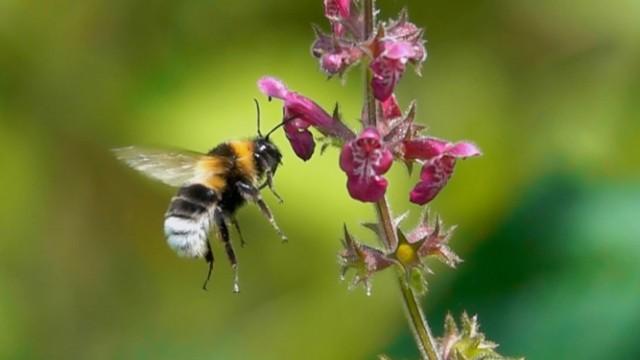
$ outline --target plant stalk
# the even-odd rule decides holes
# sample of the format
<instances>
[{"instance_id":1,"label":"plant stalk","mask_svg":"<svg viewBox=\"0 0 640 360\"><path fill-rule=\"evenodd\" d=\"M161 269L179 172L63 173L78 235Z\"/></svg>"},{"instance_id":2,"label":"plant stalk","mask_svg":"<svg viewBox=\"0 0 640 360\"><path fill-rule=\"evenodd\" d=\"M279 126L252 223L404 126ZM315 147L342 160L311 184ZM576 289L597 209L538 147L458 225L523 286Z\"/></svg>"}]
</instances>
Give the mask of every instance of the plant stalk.
<instances>
[{"instance_id":1,"label":"plant stalk","mask_svg":"<svg viewBox=\"0 0 640 360\"><path fill-rule=\"evenodd\" d=\"M401 291L405 307L405 310L411 323L413 332L415 337L422 357L429 360L441 360L441 359L437 350L436 344L426 319L423 313L416 295L406 280L406 275L398 271L398 281Z\"/></svg>"},{"instance_id":2,"label":"plant stalk","mask_svg":"<svg viewBox=\"0 0 640 360\"><path fill-rule=\"evenodd\" d=\"M406 280L406 276L402 270L398 269L396 278L401 291L404 308L421 355L423 359L434 360L441 360L437 350L436 343L426 319L423 313L417 296ZM393 249L398 241L391 212L385 196L375 204L376 210L384 236L381 241L385 247L389 250Z\"/></svg>"},{"instance_id":3,"label":"plant stalk","mask_svg":"<svg viewBox=\"0 0 640 360\"><path fill-rule=\"evenodd\" d=\"M370 61L368 61L363 63L364 75L364 89L366 105L365 106L365 117L363 122L365 127L376 127L376 102L371 87L371 82L373 78L373 73L370 68ZM375 23L375 13L374 0L364 0L364 34L365 40L371 39Z\"/></svg>"},{"instance_id":4,"label":"plant stalk","mask_svg":"<svg viewBox=\"0 0 640 360\"><path fill-rule=\"evenodd\" d=\"M436 343L422 311L417 296L406 280L406 277L399 269L397 278L402 295L405 310L422 358L430 360L441 360L436 349ZM387 250L392 250L396 245L398 240L391 211L385 196L382 199L375 203L375 207L382 231L384 236L380 240ZM376 101L374 97L371 85L371 81L373 74L369 66L365 63L365 74L364 78L365 96L366 106L365 104L366 117L363 123L365 127L369 126L376 127L377 121ZM375 28L375 13L374 0L364 0L364 12L365 38L370 39Z\"/></svg>"}]
</instances>

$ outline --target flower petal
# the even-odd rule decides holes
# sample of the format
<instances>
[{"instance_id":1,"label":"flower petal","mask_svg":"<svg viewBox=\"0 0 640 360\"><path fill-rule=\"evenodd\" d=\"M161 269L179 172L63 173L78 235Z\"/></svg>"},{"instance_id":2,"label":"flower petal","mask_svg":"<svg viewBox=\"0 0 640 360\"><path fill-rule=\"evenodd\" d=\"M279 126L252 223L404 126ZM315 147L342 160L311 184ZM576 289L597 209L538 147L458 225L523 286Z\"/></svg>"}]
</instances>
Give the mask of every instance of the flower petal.
<instances>
[{"instance_id":1,"label":"flower petal","mask_svg":"<svg viewBox=\"0 0 640 360\"><path fill-rule=\"evenodd\" d=\"M376 143L376 147L380 147L381 146L380 141L380 135L377 129L372 127L366 127L358 137L355 141L359 141L362 143L367 142L371 142Z\"/></svg>"},{"instance_id":2,"label":"flower petal","mask_svg":"<svg viewBox=\"0 0 640 360\"><path fill-rule=\"evenodd\" d=\"M396 95L392 95L384 101L381 102L381 106L384 120L387 120L403 116L402 115L402 112L395 96Z\"/></svg>"},{"instance_id":3,"label":"flower petal","mask_svg":"<svg viewBox=\"0 0 640 360\"><path fill-rule=\"evenodd\" d=\"M422 137L403 141L404 147L404 158L408 160L420 159L421 160L428 160L441 155L445 153L450 143L444 140L430 137Z\"/></svg>"},{"instance_id":4,"label":"flower petal","mask_svg":"<svg viewBox=\"0 0 640 360\"><path fill-rule=\"evenodd\" d=\"M457 158L466 158L476 156L478 156L482 154L479 148L475 144L468 142L462 141L455 144L448 148L446 152L451 155Z\"/></svg>"},{"instance_id":5,"label":"flower petal","mask_svg":"<svg viewBox=\"0 0 640 360\"><path fill-rule=\"evenodd\" d=\"M341 169L345 172L349 173L353 172L355 167L353 154L353 150L350 143L346 143L343 147L340 154L339 164Z\"/></svg>"},{"instance_id":6,"label":"flower petal","mask_svg":"<svg viewBox=\"0 0 640 360\"><path fill-rule=\"evenodd\" d=\"M325 14L326 17L331 20L335 20L341 18L348 18L350 15L350 6L351 0L324 0Z\"/></svg>"},{"instance_id":7,"label":"flower petal","mask_svg":"<svg viewBox=\"0 0 640 360\"><path fill-rule=\"evenodd\" d=\"M293 120L284 125L285 134L291 145L296 155L305 161L310 160L315 148L315 142L311 133L307 128L295 123L299 120Z\"/></svg>"},{"instance_id":8,"label":"flower petal","mask_svg":"<svg viewBox=\"0 0 640 360\"><path fill-rule=\"evenodd\" d=\"M379 159L378 162L374 162L372 165L375 170L378 174L383 174L387 172L390 168L393 162L393 157L392 153L388 149L384 149L381 154Z\"/></svg>"},{"instance_id":9,"label":"flower petal","mask_svg":"<svg viewBox=\"0 0 640 360\"><path fill-rule=\"evenodd\" d=\"M343 53L329 53L321 57L320 61L322 70L331 75L338 74L342 72L346 68L345 64L346 64L345 58Z\"/></svg>"},{"instance_id":10,"label":"flower petal","mask_svg":"<svg viewBox=\"0 0 640 360\"><path fill-rule=\"evenodd\" d=\"M381 175L387 172L392 164L393 156L391 152L381 140L378 130L370 127L365 129L357 138L345 144L342 150L340 158L340 167L348 176L347 187L351 196L358 200L368 202L374 202L382 198L386 190L388 183Z\"/></svg>"},{"instance_id":11,"label":"flower petal","mask_svg":"<svg viewBox=\"0 0 640 360\"><path fill-rule=\"evenodd\" d=\"M417 54L414 50L414 46L410 42L404 41L389 41L384 44L384 50L382 55L390 59L399 60L405 63L409 58L413 58Z\"/></svg>"},{"instance_id":12,"label":"flower petal","mask_svg":"<svg viewBox=\"0 0 640 360\"><path fill-rule=\"evenodd\" d=\"M385 194L388 184L387 180L380 176L372 176L363 178L359 176L348 176L347 187L352 198L365 202L375 202L381 199Z\"/></svg>"},{"instance_id":13,"label":"flower petal","mask_svg":"<svg viewBox=\"0 0 640 360\"><path fill-rule=\"evenodd\" d=\"M407 20L406 12L402 12L398 20L385 28L375 39L374 54L374 59L371 64L371 68L373 72L372 85L375 97L381 101L386 100L391 94L395 86L402 76L408 62L412 63L419 75L420 65L426 58L426 49L424 48L423 31Z\"/></svg>"},{"instance_id":14,"label":"flower petal","mask_svg":"<svg viewBox=\"0 0 640 360\"><path fill-rule=\"evenodd\" d=\"M381 56L375 59L370 66L373 72L373 76L371 83L374 95L378 100L383 101L387 100L391 96L396 85L405 70L405 66L401 61L384 57Z\"/></svg>"},{"instance_id":15,"label":"flower petal","mask_svg":"<svg viewBox=\"0 0 640 360\"><path fill-rule=\"evenodd\" d=\"M258 82L258 86L261 92L262 92L269 97L273 97L285 100L289 92L283 82L273 77L266 76L261 78Z\"/></svg>"},{"instance_id":16,"label":"flower petal","mask_svg":"<svg viewBox=\"0 0 640 360\"><path fill-rule=\"evenodd\" d=\"M351 66L358 62L364 55L364 51L354 44L341 38L336 32L336 28L342 28L341 24L335 22L333 35L326 34L318 28L314 27L316 38L311 48L312 55L320 60L320 66L322 70L330 75L342 74Z\"/></svg>"},{"instance_id":17,"label":"flower petal","mask_svg":"<svg viewBox=\"0 0 640 360\"><path fill-rule=\"evenodd\" d=\"M426 182L419 182L410 193L410 201L415 204L422 205L426 204L435 198L435 196L441 191L442 187Z\"/></svg>"},{"instance_id":18,"label":"flower petal","mask_svg":"<svg viewBox=\"0 0 640 360\"><path fill-rule=\"evenodd\" d=\"M291 119L295 119L296 124L291 123L288 129L287 134L293 145L298 146L297 154L305 154L303 158L312 153L312 146L313 142L310 134L307 130L308 126L313 126L319 130L322 134L333 137L343 141L348 141L354 137L353 132L337 118L331 116L317 104L310 99L296 92L290 90L279 80L275 78L266 76L262 78L258 81L258 85L261 91L268 96L278 98L284 100L284 113L285 117L282 121L291 121ZM294 128L304 128L303 135L299 135L295 134Z\"/></svg>"},{"instance_id":19,"label":"flower petal","mask_svg":"<svg viewBox=\"0 0 640 360\"><path fill-rule=\"evenodd\" d=\"M268 96L284 100L285 113L288 118L298 118L314 126L324 129L330 129L335 122L333 118L317 104L308 98L288 89L281 80L271 77L263 77L258 82L258 86L263 93Z\"/></svg>"},{"instance_id":20,"label":"flower petal","mask_svg":"<svg viewBox=\"0 0 640 360\"><path fill-rule=\"evenodd\" d=\"M289 92L285 100L285 106L288 116L298 117L312 125L319 128L320 130L331 129L335 121L332 117L317 104L308 98L301 95L295 92Z\"/></svg>"},{"instance_id":21,"label":"flower petal","mask_svg":"<svg viewBox=\"0 0 640 360\"><path fill-rule=\"evenodd\" d=\"M419 205L423 205L433 200L438 193L442 190L447 183L453 173L456 161L455 157L444 155L426 164L422 169L419 182L410 193L410 201Z\"/></svg>"}]
</instances>

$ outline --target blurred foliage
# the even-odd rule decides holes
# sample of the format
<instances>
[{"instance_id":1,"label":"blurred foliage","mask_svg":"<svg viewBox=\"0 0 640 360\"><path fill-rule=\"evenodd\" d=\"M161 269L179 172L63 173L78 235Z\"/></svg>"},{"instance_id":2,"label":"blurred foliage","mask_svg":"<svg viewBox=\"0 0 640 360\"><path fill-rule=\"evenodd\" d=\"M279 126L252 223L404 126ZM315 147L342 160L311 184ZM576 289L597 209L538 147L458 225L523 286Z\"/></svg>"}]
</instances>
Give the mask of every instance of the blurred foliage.
<instances>
[{"instance_id":1,"label":"blurred foliage","mask_svg":"<svg viewBox=\"0 0 640 360\"><path fill-rule=\"evenodd\" d=\"M259 96L254 82L263 74L273 74L329 109L339 100L345 118L356 124L361 89L358 72L350 74L345 87L336 81L327 82L308 53L312 35L309 23L323 24L321 2L269 1L58 1L44 2L0 0L0 185L4 190L0 203L0 358L153 359L349 359L372 358L384 352L394 359L417 358L392 277L376 276L372 297L349 291L339 282L336 258L342 226L373 220L371 207L349 200L334 149L304 164L293 156L282 135L275 136L286 157L275 182L286 203L281 206L267 193L277 218L291 240L283 246L255 208L241 209L239 218L249 245L239 251L242 294L231 294L231 270L219 255L209 292L199 289L207 265L176 258L164 243L161 223L172 190L154 183L116 162L107 149L125 144L157 144L203 151L222 141L256 134L253 98ZM486 155L460 164L453 180L431 207L449 224L461 224L450 245L466 260L456 272L436 265L424 307L438 336L445 311L479 313L487 336L501 345L500 352L534 358L639 359L634 330L640 327L639 284L640 145L640 1L622 0L607 3L591 1L380 1L385 19L408 5L413 21L426 27L429 56L420 79L408 73L399 86L402 104L418 99L418 120L429 125L432 134L453 140L465 138L477 141ZM407 193L415 179L399 165L391 171L390 200L398 213L408 208L416 218L420 209L408 203ZM264 127L275 125L281 109L262 100ZM358 237L373 240L364 230Z\"/></svg>"}]
</instances>

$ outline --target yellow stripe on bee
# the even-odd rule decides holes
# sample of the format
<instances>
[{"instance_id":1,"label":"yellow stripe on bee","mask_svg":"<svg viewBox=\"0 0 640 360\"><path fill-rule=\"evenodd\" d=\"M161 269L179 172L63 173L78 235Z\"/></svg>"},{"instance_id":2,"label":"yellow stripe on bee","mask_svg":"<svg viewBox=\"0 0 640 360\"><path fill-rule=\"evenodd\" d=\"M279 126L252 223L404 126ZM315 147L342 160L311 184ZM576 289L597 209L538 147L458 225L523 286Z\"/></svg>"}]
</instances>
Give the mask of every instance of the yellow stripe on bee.
<instances>
[{"instance_id":1,"label":"yellow stripe on bee","mask_svg":"<svg viewBox=\"0 0 640 360\"><path fill-rule=\"evenodd\" d=\"M227 164L226 159L212 156L205 156L197 163L198 182L214 190L218 193L222 192L226 186L226 181L223 174L226 172Z\"/></svg>"},{"instance_id":2,"label":"yellow stripe on bee","mask_svg":"<svg viewBox=\"0 0 640 360\"><path fill-rule=\"evenodd\" d=\"M206 186L213 189L218 193L222 193L224 190L226 186L226 179L221 176L217 175L208 178L205 183Z\"/></svg>"},{"instance_id":3,"label":"yellow stripe on bee","mask_svg":"<svg viewBox=\"0 0 640 360\"><path fill-rule=\"evenodd\" d=\"M251 141L246 140L242 141L233 141L229 143L229 144L236 156L236 165L241 171L244 175L252 179L256 178L256 171L254 159L254 143Z\"/></svg>"}]
</instances>

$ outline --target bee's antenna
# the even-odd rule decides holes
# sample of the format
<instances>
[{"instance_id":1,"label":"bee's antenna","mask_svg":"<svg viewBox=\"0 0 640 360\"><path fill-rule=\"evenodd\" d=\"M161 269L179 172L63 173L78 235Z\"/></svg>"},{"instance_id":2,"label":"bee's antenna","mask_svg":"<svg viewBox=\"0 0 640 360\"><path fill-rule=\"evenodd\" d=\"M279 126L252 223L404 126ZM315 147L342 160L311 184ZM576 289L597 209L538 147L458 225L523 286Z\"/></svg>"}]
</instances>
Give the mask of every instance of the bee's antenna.
<instances>
[{"instance_id":1,"label":"bee's antenna","mask_svg":"<svg viewBox=\"0 0 640 360\"><path fill-rule=\"evenodd\" d=\"M284 115L284 108L283 111L283 121L270 130L265 137L267 140L269 137L273 132L287 123L297 118L296 116L292 116L289 118L285 118Z\"/></svg>"},{"instance_id":2,"label":"bee's antenna","mask_svg":"<svg viewBox=\"0 0 640 360\"><path fill-rule=\"evenodd\" d=\"M260 128L260 120L261 116L260 111L260 106L258 101L255 97L253 100L254 100L256 106L257 122L257 132L260 137L262 137L261 131Z\"/></svg>"}]
</instances>

